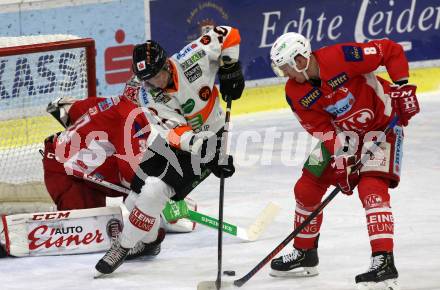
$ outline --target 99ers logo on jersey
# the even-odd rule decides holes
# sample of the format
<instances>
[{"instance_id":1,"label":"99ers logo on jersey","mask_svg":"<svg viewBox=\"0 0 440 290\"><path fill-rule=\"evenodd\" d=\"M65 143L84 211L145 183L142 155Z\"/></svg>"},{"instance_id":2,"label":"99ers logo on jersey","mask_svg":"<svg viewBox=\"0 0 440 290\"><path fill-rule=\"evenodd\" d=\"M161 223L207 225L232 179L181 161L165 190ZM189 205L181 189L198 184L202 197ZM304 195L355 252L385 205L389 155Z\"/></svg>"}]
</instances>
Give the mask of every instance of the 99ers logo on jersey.
<instances>
[{"instance_id":1,"label":"99ers logo on jersey","mask_svg":"<svg viewBox=\"0 0 440 290\"><path fill-rule=\"evenodd\" d=\"M368 127L370 123L374 118L374 114L372 110L368 109L363 109L356 112L345 118L337 120L335 122L338 126L347 131L354 131L359 133L363 133Z\"/></svg>"},{"instance_id":2,"label":"99ers logo on jersey","mask_svg":"<svg viewBox=\"0 0 440 290\"><path fill-rule=\"evenodd\" d=\"M211 95L211 91L210 87L206 86L202 87L199 91L199 96L202 101L207 101Z\"/></svg>"},{"instance_id":3,"label":"99ers logo on jersey","mask_svg":"<svg viewBox=\"0 0 440 290\"><path fill-rule=\"evenodd\" d=\"M208 35L204 35L200 38L200 42L204 45L208 45L211 41L211 37Z\"/></svg>"}]
</instances>

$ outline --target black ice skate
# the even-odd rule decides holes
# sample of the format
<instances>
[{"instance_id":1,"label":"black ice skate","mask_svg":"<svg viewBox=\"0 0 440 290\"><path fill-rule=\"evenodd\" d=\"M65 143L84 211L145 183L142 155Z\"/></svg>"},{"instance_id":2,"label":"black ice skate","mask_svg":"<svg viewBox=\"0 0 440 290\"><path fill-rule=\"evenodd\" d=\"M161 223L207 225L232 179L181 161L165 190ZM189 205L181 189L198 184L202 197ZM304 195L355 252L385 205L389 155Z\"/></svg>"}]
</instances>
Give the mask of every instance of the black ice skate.
<instances>
[{"instance_id":1,"label":"black ice skate","mask_svg":"<svg viewBox=\"0 0 440 290\"><path fill-rule=\"evenodd\" d=\"M271 263L271 270L270 275L276 277L302 277L315 276L319 274L317 268L318 263L319 265L319 260L316 248L307 250L303 250L294 248L293 252L282 256L272 260Z\"/></svg>"},{"instance_id":2,"label":"black ice skate","mask_svg":"<svg viewBox=\"0 0 440 290\"><path fill-rule=\"evenodd\" d=\"M397 282L398 274L397 270L394 263L393 253L382 252L378 252L373 254L371 258L371 264L369 269L365 273L357 275L355 279L358 290L369 290L373 289L388 290L396 290L400 289Z\"/></svg>"},{"instance_id":3,"label":"black ice skate","mask_svg":"<svg viewBox=\"0 0 440 290\"><path fill-rule=\"evenodd\" d=\"M141 257L150 258L156 256L160 253L161 249L161 243L164 239L166 234L165 229L161 228L160 227L158 234L158 236L156 240L150 243L148 243L138 242L128 253L126 260L132 260Z\"/></svg>"},{"instance_id":4,"label":"black ice skate","mask_svg":"<svg viewBox=\"0 0 440 290\"><path fill-rule=\"evenodd\" d=\"M106 253L103 258L99 260L95 267L97 271L94 278L98 278L104 275L109 274L115 271L124 261L128 255L129 249L123 248L120 244L119 239L116 239L112 244L110 249Z\"/></svg>"},{"instance_id":5,"label":"black ice skate","mask_svg":"<svg viewBox=\"0 0 440 290\"><path fill-rule=\"evenodd\" d=\"M5 249L0 245L0 258L3 258L7 256L7 253Z\"/></svg>"}]
</instances>

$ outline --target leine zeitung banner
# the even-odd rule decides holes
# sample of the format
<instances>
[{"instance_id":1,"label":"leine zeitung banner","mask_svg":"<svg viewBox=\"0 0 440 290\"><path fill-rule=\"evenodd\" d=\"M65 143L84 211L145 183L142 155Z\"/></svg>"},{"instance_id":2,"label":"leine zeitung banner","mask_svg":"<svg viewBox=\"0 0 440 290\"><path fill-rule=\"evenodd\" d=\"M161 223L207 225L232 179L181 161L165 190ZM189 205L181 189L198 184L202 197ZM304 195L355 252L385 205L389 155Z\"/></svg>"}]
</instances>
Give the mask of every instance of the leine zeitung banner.
<instances>
[{"instance_id":1,"label":"leine zeitung banner","mask_svg":"<svg viewBox=\"0 0 440 290\"><path fill-rule=\"evenodd\" d=\"M98 95L118 95L130 73L131 61L131 51L134 44L142 42L150 36L161 43L170 54L178 52L184 45L195 38L212 25L225 24L239 28L242 37L241 58L247 81L274 77L269 64L269 53L271 45L278 36L287 31L301 32L311 39L312 47L316 48L339 42L355 41L363 42L373 38L390 38L402 44L413 67L438 65L440 57L440 2L432 0L409 0L371 1L367 0L313 1L300 0L292 1L275 0L271 1L256 0L232 1L160 0L156 1L138 0L99 1L93 0L71 1L38 1L32 4L0 5L0 14L1 36L12 36L59 33L90 37L96 40L97 54L97 65ZM16 72L10 69L0 71L0 89L6 79ZM0 94L0 98L6 98L11 96L10 88L4 87ZM31 76L38 73L36 68L31 68Z\"/></svg>"}]
</instances>

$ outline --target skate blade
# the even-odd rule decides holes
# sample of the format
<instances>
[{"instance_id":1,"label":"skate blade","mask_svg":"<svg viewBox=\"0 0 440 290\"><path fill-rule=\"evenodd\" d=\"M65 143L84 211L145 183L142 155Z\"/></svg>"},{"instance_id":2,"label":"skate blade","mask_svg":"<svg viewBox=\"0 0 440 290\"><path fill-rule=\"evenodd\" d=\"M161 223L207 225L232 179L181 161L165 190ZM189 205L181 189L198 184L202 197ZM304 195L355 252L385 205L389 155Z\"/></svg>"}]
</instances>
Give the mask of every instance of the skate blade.
<instances>
[{"instance_id":1,"label":"skate blade","mask_svg":"<svg viewBox=\"0 0 440 290\"><path fill-rule=\"evenodd\" d=\"M157 255L153 256L142 256L130 259L127 259L123 262L126 263L134 263L138 262L151 261L156 259Z\"/></svg>"},{"instance_id":2,"label":"skate blade","mask_svg":"<svg viewBox=\"0 0 440 290\"><path fill-rule=\"evenodd\" d=\"M97 279L99 279L107 277L112 273L108 274L102 273L97 270L95 270L94 277L92 278Z\"/></svg>"},{"instance_id":3,"label":"skate blade","mask_svg":"<svg viewBox=\"0 0 440 290\"><path fill-rule=\"evenodd\" d=\"M289 271L280 271L272 269L269 275L273 277L286 277L295 278L310 277L315 276L319 274L317 267L298 267L300 268L296 268Z\"/></svg>"},{"instance_id":4,"label":"skate blade","mask_svg":"<svg viewBox=\"0 0 440 290\"><path fill-rule=\"evenodd\" d=\"M197 290L217 290L216 281L200 281L197 286ZM228 288L232 288L233 286L233 281L221 281L221 289Z\"/></svg>"},{"instance_id":5,"label":"skate blade","mask_svg":"<svg viewBox=\"0 0 440 290\"><path fill-rule=\"evenodd\" d=\"M398 283L397 279L389 279L384 281L378 282L363 282L356 284L357 290L400 290L400 287Z\"/></svg>"}]
</instances>

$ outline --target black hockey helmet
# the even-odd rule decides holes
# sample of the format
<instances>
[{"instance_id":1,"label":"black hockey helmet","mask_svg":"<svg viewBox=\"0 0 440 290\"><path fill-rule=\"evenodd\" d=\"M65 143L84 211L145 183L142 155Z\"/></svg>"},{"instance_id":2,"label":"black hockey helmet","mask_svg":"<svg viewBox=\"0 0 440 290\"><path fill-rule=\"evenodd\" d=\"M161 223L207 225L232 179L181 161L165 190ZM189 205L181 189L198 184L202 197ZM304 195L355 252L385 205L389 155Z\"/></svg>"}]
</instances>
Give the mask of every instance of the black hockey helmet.
<instances>
[{"instance_id":1,"label":"black hockey helmet","mask_svg":"<svg viewBox=\"0 0 440 290\"><path fill-rule=\"evenodd\" d=\"M156 42L148 39L145 43L136 45L133 51L133 71L136 76L141 80L146 80L150 79L156 75L164 66L167 60L167 56L165 50Z\"/></svg>"}]
</instances>

